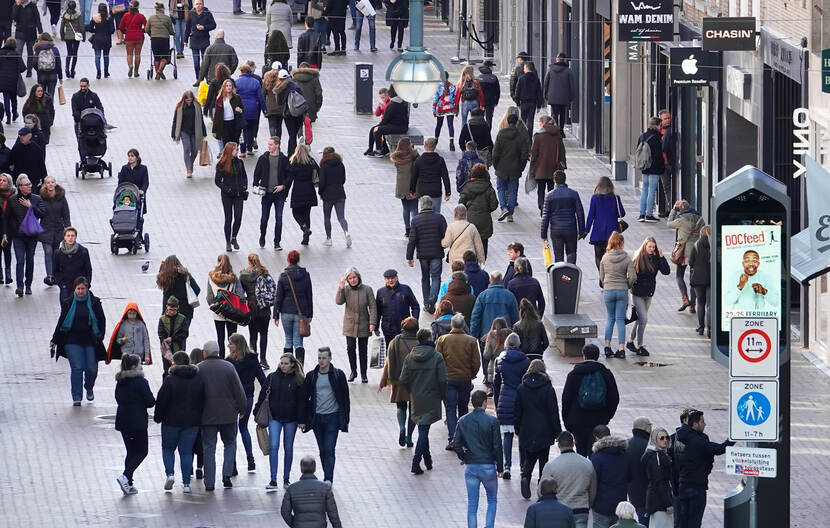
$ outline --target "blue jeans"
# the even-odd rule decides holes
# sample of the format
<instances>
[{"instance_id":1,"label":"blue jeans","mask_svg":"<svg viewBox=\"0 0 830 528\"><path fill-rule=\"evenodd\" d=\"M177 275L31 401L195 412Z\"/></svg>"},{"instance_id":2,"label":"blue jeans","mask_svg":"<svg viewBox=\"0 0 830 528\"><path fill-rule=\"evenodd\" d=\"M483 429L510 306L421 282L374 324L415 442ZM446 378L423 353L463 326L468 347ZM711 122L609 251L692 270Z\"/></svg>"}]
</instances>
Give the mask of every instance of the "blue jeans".
<instances>
[{"instance_id":1,"label":"blue jeans","mask_svg":"<svg viewBox=\"0 0 830 528\"><path fill-rule=\"evenodd\" d=\"M274 208L275 223L274 234L274 244L279 245L281 241L283 211L285 203L285 197L279 196L278 194L266 192L262 197L261 202L262 207L260 223L260 237L264 240L267 231L267 227L270 216L271 208Z\"/></svg>"},{"instance_id":2,"label":"blue jeans","mask_svg":"<svg viewBox=\"0 0 830 528\"><path fill-rule=\"evenodd\" d=\"M467 101L461 100L459 109L461 114L461 128L464 128L466 125L469 113L474 109L480 107L479 101L475 100L471 101Z\"/></svg>"},{"instance_id":3,"label":"blue jeans","mask_svg":"<svg viewBox=\"0 0 830 528\"><path fill-rule=\"evenodd\" d=\"M186 21L182 18L178 18L173 20L174 24L174 38L175 48L177 53L182 53L184 48L184 34L186 27Z\"/></svg>"},{"instance_id":4,"label":"blue jeans","mask_svg":"<svg viewBox=\"0 0 830 528\"><path fill-rule=\"evenodd\" d=\"M356 8L356 4L355 0L348 0L348 4L350 15L352 19L352 24L357 26L358 17L363 14Z\"/></svg>"},{"instance_id":5,"label":"blue jeans","mask_svg":"<svg viewBox=\"0 0 830 528\"><path fill-rule=\"evenodd\" d=\"M616 322L618 337L618 343L621 345L625 343L625 325L624 321L628 302L628 290L605 290L603 293L603 299L605 303L607 314L607 319L605 329L605 343L610 343Z\"/></svg>"},{"instance_id":6,"label":"blue jeans","mask_svg":"<svg viewBox=\"0 0 830 528\"><path fill-rule=\"evenodd\" d=\"M604 515L599 513L594 510L591 510L591 514L593 519L592 528L609 528L613 523L611 515Z\"/></svg>"},{"instance_id":7,"label":"blue jeans","mask_svg":"<svg viewBox=\"0 0 830 528\"><path fill-rule=\"evenodd\" d=\"M251 396L246 398L246 412L239 418L238 425L239 431L246 454L249 458L253 456L251 435L248 429L248 423L251 413L253 405L253 396Z\"/></svg>"},{"instance_id":8,"label":"blue jeans","mask_svg":"<svg viewBox=\"0 0 830 528\"><path fill-rule=\"evenodd\" d=\"M465 468L465 480L466 484L468 501L467 516L467 524L468 528L477 528L477 514L479 499L479 491L480 485L484 485L487 501L487 506L485 522L484 528L494 528L497 509L498 477L494 464L468 464Z\"/></svg>"},{"instance_id":9,"label":"blue jeans","mask_svg":"<svg viewBox=\"0 0 830 528\"><path fill-rule=\"evenodd\" d=\"M660 174L643 174L642 190L640 200L640 215L646 215L651 216L653 213L654 204L658 183L660 178Z\"/></svg>"},{"instance_id":10,"label":"blue jeans","mask_svg":"<svg viewBox=\"0 0 830 528\"><path fill-rule=\"evenodd\" d=\"M78 11L81 15L81 20L82 24L86 24L90 21L91 17L91 13L93 4L93 0L78 0Z\"/></svg>"},{"instance_id":11,"label":"blue jeans","mask_svg":"<svg viewBox=\"0 0 830 528\"><path fill-rule=\"evenodd\" d=\"M403 211L403 217L406 231L410 230L411 221L418 213L418 198L410 199L405 198L401 200Z\"/></svg>"},{"instance_id":12,"label":"blue jeans","mask_svg":"<svg viewBox=\"0 0 830 528\"><path fill-rule=\"evenodd\" d=\"M326 19L318 18L314 23L313 27L313 31L318 34L321 49L324 49L326 45L328 23Z\"/></svg>"},{"instance_id":13,"label":"blue jeans","mask_svg":"<svg viewBox=\"0 0 830 528\"><path fill-rule=\"evenodd\" d=\"M162 423L161 428L162 456L166 476L173 476L175 473L175 450L178 449L180 458L180 465L183 484L187 485L190 483L193 460L193 449L196 437L199 430L199 426L185 427L172 426Z\"/></svg>"},{"instance_id":14,"label":"blue jeans","mask_svg":"<svg viewBox=\"0 0 830 528\"><path fill-rule=\"evenodd\" d=\"M282 313L281 316L285 338L284 348L303 348L303 339L300 335L299 322L300 324L300 317L298 314Z\"/></svg>"},{"instance_id":15,"label":"blue jeans","mask_svg":"<svg viewBox=\"0 0 830 528\"><path fill-rule=\"evenodd\" d=\"M54 246L50 243L45 242L41 242L44 253L46 276L52 276L53 272L53 259L55 251L57 250L59 246Z\"/></svg>"},{"instance_id":16,"label":"blue jeans","mask_svg":"<svg viewBox=\"0 0 830 528\"><path fill-rule=\"evenodd\" d=\"M504 179L497 176L497 190L500 207L507 210L509 214L513 215L516 203L519 185L519 179Z\"/></svg>"},{"instance_id":17,"label":"blue jeans","mask_svg":"<svg viewBox=\"0 0 830 528\"><path fill-rule=\"evenodd\" d=\"M679 499L680 505L680 512L675 512L675 516L680 518L680 526L683 528L700 528L702 525L702 519L705 511L707 498L706 491L703 489L690 488L680 489Z\"/></svg>"},{"instance_id":18,"label":"blue jeans","mask_svg":"<svg viewBox=\"0 0 830 528\"><path fill-rule=\"evenodd\" d=\"M432 259L419 259L421 270L421 281L423 301L425 302L430 301L435 302L440 288L442 265L442 259L438 258Z\"/></svg>"},{"instance_id":19,"label":"blue jeans","mask_svg":"<svg viewBox=\"0 0 830 528\"><path fill-rule=\"evenodd\" d=\"M436 214L441 214L441 208L443 200L443 197L439 195L439 196L435 197L431 197L433 202L433 212Z\"/></svg>"},{"instance_id":20,"label":"blue jeans","mask_svg":"<svg viewBox=\"0 0 830 528\"><path fill-rule=\"evenodd\" d=\"M336 458L335 451L340 424L340 418L339 413L332 413L323 415L317 414L314 420L313 429L317 443L325 480L333 483L333 475Z\"/></svg>"},{"instance_id":21,"label":"blue jeans","mask_svg":"<svg viewBox=\"0 0 830 528\"><path fill-rule=\"evenodd\" d=\"M253 119L246 120L246 126L242 129L244 142L241 146L241 152L253 152L253 143L255 142L259 126L259 114L256 115L258 116Z\"/></svg>"},{"instance_id":22,"label":"blue jeans","mask_svg":"<svg viewBox=\"0 0 830 528\"><path fill-rule=\"evenodd\" d=\"M429 435L430 425L425 425L417 424L418 438L415 445L414 454L414 460L419 463L422 457L430 457L431 455L429 441Z\"/></svg>"},{"instance_id":23,"label":"blue jeans","mask_svg":"<svg viewBox=\"0 0 830 528\"><path fill-rule=\"evenodd\" d=\"M269 453L270 471L271 480L276 480L278 469L279 458L280 436L281 430L284 436L284 461L283 480L289 480L290 472L293 460L293 445L298 426L298 422L280 422L272 419L269 423L268 427L269 433L269 443L270 449Z\"/></svg>"},{"instance_id":24,"label":"blue jeans","mask_svg":"<svg viewBox=\"0 0 830 528\"><path fill-rule=\"evenodd\" d=\"M448 441L452 442L458 419L467 414L469 405L471 390L471 382L466 380L448 380L446 394L445 405L448 433Z\"/></svg>"},{"instance_id":25,"label":"blue jeans","mask_svg":"<svg viewBox=\"0 0 830 528\"><path fill-rule=\"evenodd\" d=\"M366 18L368 23L370 48L376 48L376 16L365 17L362 13L358 11L355 34L355 47L359 48L364 18Z\"/></svg>"},{"instance_id":26,"label":"blue jeans","mask_svg":"<svg viewBox=\"0 0 830 528\"><path fill-rule=\"evenodd\" d=\"M101 74L101 56L103 52L104 70L106 72L108 72L109 65L110 59L110 49L104 49L94 48L95 61L96 71Z\"/></svg>"},{"instance_id":27,"label":"blue jeans","mask_svg":"<svg viewBox=\"0 0 830 528\"><path fill-rule=\"evenodd\" d=\"M21 236L12 239L12 245L14 250L16 265L16 283L18 288L24 288L24 274L25 276L25 286L31 286L33 281L34 261L34 255L37 247L38 239L35 237Z\"/></svg>"},{"instance_id":28,"label":"blue jeans","mask_svg":"<svg viewBox=\"0 0 830 528\"><path fill-rule=\"evenodd\" d=\"M70 376L71 390L73 401L81 401L82 397L82 388L92 392L97 377L98 367L95 355L95 350L93 345L88 345L66 344L64 347L69 361L71 372Z\"/></svg>"},{"instance_id":29,"label":"blue jeans","mask_svg":"<svg viewBox=\"0 0 830 528\"><path fill-rule=\"evenodd\" d=\"M191 48L192 55L193 59L193 63L196 79L200 78L199 77L199 73L200 69L201 61L205 54L206 48L202 49L195 49Z\"/></svg>"}]
</instances>

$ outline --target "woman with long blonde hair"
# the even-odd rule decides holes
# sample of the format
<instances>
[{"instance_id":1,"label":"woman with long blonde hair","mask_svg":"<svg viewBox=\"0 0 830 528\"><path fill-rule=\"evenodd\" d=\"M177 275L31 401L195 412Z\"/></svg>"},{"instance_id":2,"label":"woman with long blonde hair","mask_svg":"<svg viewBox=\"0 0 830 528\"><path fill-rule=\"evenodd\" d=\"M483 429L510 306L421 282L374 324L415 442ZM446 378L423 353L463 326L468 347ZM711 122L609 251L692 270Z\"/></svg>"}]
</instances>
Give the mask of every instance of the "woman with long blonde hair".
<instances>
[{"instance_id":1,"label":"woman with long blonde hair","mask_svg":"<svg viewBox=\"0 0 830 528\"><path fill-rule=\"evenodd\" d=\"M269 405L271 417L268 425L270 449L269 457L270 467L270 481L265 489L278 489L277 477L279 458L280 437L282 432L284 453L283 468L283 484L286 488L290 482L290 472L293 461L293 443L298 428L302 428L306 422L302 393L304 381L303 366L292 353L284 353L280 358L278 369L269 374L260 392L254 411L255 417L262 404Z\"/></svg>"},{"instance_id":2,"label":"woman with long blonde hair","mask_svg":"<svg viewBox=\"0 0 830 528\"><path fill-rule=\"evenodd\" d=\"M311 219L310 214L311 208L318 205L315 182L318 176L319 167L309 152L307 144L301 143L296 146L294 152L289 159L288 177L291 182L291 196L290 205L293 217L303 232L302 245L308 245L311 232Z\"/></svg>"},{"instance_id":3,"label":"woman with long blonde hair","mask_svg":"<svg viewBox=\"0 0 830 528\"><path fill-rule=\"evenodd\" d=\"M238 282L237 276L234 272L227 254L222 253L218 256L216 265L213 270L208 273L208 278L206 299L208 306L215 302L217 293L219 289L225 289L244 298L245 294ZM235 333L237 329L237 324L216 313L212 313L215 325L220 354L221 359L225 357L225 340L226 330L228 336Z\"/></svg>"},{"instance_id":4,"label":"woman with long blonde hair","mask_svg":"<svg viewBox=\"0 0 830 528\"><path fill-rule=\"evenodd\" d=\"M528 134L527 128L521 118L520 112L518 107L514 106L511 106L506 109L505 113L499 123L498 128L499 131L507 127L508 125L507 118L511 115L515 115L519 118L516 124L516 128L521 132Z\"/></svg>"},{"instance_id":5,"label":"woman with long blonde hair","mask_svg":"<svg viewBox=\"0 0 830 528\"><path fill-rule=\"evenodd\" d=\"M262 368L268 370L270 367L266 359L266 353L268 341L268 329L271 316L270 306L273 306L276 289L276 285L268 270L261 262L259 256L255 253L250 253L247 259L248 266L240 273L240 281L249 300L251 319L248 325L251 350L255 352L259 343L259 360ZM257 296L257 286L260 282L265 285L272 284L274 295L267 298L261 298Z\"/></svg>"},{"instance_id":6,"label":"woman with long blonde hair","mask_svg":"<svg viewBox=\"0 0 830 528\"><path fill-rule=\"evenodd\" d=\"M631 319L634 325L625 348L639 356L650 356L649 352L643 345L643 338L648 319L648 313L656 285L656 276L658 272L666 275L670 274L670 267L662 251L657 245L656 239L651 236L646 236L641 245L635 252L633 260L636 275L636 279L632 287L632 301L633 305ZM636 336L637 342L636 347L634 341Z\"/></svg>"},{"instance_id":7,"label":"woman with long blonde hair","mask_svg":"<svg viewBox=\"0 0 830 528\"><path fill-rule=\"evenodd\" d=\"M233 364L242 385L246 399L246 412L239 418L238 428L247 457L248 471L255 471L255 462L253 454L251 435L248 429L248 422L253 407L254 391L254 381L259 381L261 390L266 384L266 378L254 352L249 347L243 335L236 333L229 336L229 361Z\"/></svg>"},{"instance_id":8,"label":"woman with long blonde hair","mask_svg":"<svg viewBox=\"0 0 830 528\"><path fill-rule=\"evenodd\" d=\"M603 298L606 306L607 318L605 329L605 358L617 357L624 358L625 332L624 320L628 304L628 291L634 283L637 277L633 262L624 249L624 238L619 232L615 231L609 237L605 255L601 259L599 267L599 279L603 289ZM617 328L618 338L618 349L615 353L611 347L611 341L615 323Z\"/></svg>"},{"instance_id":9,"label":"woman with long blonde hair","mask_svg":"<svg viewBox=\"0 0 830 528\"><path fill-rule=\"evenodd\" d=\"M238 143L241 130L242 115L244 112L244 106L240 97L237 93L234 83L231 79L226 79L222 84L214 106L212 130L212 134L218 141L221 149L228 142Z\"/></svg>"},{"instance_id":10,"label":"woman with long blonde hair","mask_svg":"<svg viewBox=\"0 0 830 528\"><path fill-rule=\"evenodd\" d=\"M191 90L185 90L175 107L171 132L171 137L175 143L180 141L182 145L187 179L192 177L194 162L202 143L202 139L206 136L206 129L202 115L202 108Z\"/></svg>"},{"instance_id":11,"label":"woman with long blonde hair","mask_svg":"<svg viewBox=\"0 0 830 528\"><path fill-rule=\"evenodd\" d=\"M238 158L238 144L234 142L226 142L216 166L215 181L216 186L220 188L224 217L224 232L226 244L226 251L239 250L239 245L236 238L241 226L244 202L248 195L247 186L247 174L242 160Z\"/></svg>"},{"instance_id":12,"label":"woman with long blonde hair","mask_svg":"<svg viewBox=\"0 0 830 528\"><path fill-rule=\"evenodd\" d=\"M456 88L456 92L458 100L458 108L461 114L461 128L465 127L469 113L475 108L479 108L484 109L484 99L483 92L479 83L475 77L473 67L468 65L462 69Z\"/></svg>"}]
</instances>

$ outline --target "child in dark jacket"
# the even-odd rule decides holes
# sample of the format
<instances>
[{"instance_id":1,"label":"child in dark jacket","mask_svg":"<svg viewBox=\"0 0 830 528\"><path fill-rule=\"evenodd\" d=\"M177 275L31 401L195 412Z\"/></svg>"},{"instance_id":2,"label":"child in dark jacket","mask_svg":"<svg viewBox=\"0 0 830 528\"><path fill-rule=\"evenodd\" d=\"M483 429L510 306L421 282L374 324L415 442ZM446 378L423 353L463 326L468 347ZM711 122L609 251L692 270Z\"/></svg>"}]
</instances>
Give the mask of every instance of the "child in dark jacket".
<instances>
[{"instance_id":1,"label":"child in dark jacket","mask_svg":"<svg viewBox=\"0 0 830 528\"><path fill-rule=\"evenodd\" d=\"M162 360L164 371L163 377L166 378L171 365L173 356L176 352L186 349L186 341L189 334L189 320L183 315L179 313L179 301L177 297L171 296L167 301L165 313L159 319L157 331L161 343L162 355Z\"/></svg>"},{"instance_id":2,"label":"child in dark jacket","mask_svg":"<svg viewBox=\"0 0 830 528\"><path fill-rule=\"evenodd\" d=\"M116 414L115 429L121 433L126 450L124 466L124 472L116 479L124 495L138 494L138 490L133 485L133 476L134 472L148 454L148 416L147 409L155 406L155 399L146 380L140 362L140 357L134 354L125 354L122 359L120 371L116 375L115 399L118 405Z\"/></svg>"}]
</instances>

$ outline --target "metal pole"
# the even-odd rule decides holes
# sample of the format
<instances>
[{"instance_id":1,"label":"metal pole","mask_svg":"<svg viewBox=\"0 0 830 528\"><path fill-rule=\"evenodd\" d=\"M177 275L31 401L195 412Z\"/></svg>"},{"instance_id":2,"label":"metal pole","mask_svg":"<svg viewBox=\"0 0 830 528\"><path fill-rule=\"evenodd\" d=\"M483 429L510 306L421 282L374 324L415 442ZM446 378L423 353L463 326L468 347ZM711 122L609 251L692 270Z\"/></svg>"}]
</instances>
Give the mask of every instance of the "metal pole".
<instances>
[{"instance_id":1,"label":"metal pole","mask_svg":"<svg viewBox=\"0 0 830 528\"><path fill-rule=\"evenodd\" d=\"M409 5L410 11L410 22L411 26L410 33L410 45L408 49L415 51L424 51L424 46L423 34L424 32L424 21L423 17L424 12L423 5L423 0L411 0Z\"/></svg>"},{"instance_id":2,"label":"metal pole","mask_svg":"<svg viewBox=\"0 0 830 528\"><path fill-rule=\"evenodd\" d=\"M459 11L458 19L459 19L457 31L457 38L456 55L450 59L453 64L457 64L463 62L464 58L460 57L461 45L461 28L464 23L464 15Z\"/></svg>"},{"instance_id":3,"label":"metal pole","mask_svg":"<svg viewBox=\"0 0 830 528\"><path fill-rule=\"evenodd\" d=\"M750 500L749 511L749 528L758 528L757 521L758 506L756 498L756 486L758 479L757 477L749 477L752 491Z\"/></svg>"}]
</instances>

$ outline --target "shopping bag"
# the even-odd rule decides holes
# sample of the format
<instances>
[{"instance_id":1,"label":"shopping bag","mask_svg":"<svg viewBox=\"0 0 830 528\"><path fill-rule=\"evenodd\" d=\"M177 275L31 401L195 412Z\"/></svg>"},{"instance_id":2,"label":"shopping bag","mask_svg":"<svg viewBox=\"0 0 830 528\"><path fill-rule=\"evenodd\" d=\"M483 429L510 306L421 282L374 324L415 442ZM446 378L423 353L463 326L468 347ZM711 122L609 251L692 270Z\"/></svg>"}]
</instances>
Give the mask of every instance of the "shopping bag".
<instances>
[{"instance_id":1,"label":"shopping bag","mask_svg":"<svg viewBox=\"0 0 830 528\"><path fill-rule=\"evenodd\" d=\"M305 144L310 145L313 140L312 123L307 113L304 118L304 134Z\"/></svg>"},{"instance_id":2,"label":"shopping bag","mask_svg":"<svg viewBox=\"0 0 830 528\"><path fill-rule=\"evenodd\" d=\"M59 105L65 105L66 103L66 98L64 89L62 85L58 85L58 89Z\"/></svg>"},{"instance_id":3,"label":"shopping bag","mask_svg":"<svg viewBox=\"0 0 830 528\"><path fill-rule=\"evenodd\" d=\"M203 108L207 100L209 87L207 83L204 80L200 83L197 95L197 100Z\"/></svg>"},{"instance_id":4,"label":"shopping bag","mask_svg":"<svg viewBox=\"0 0 830 528\"><path fill-rule=\"evenodd\" d=\"M370 367L374 369L381 369L384 367L386 350L385 352L385 341L383 336L377 336L373 335L369 339L368 345L370 349L371 353Z\"/></svg>"},{"instance_id":5,"label":"shopping bag","mask_svg":"<svg viewBox=\"0 0 830 528\"><path fill-rule=\"evenodd\" d=\"M187 283L186 282L187 299L188 305L194 308L199 307L200 303L191 282L193 278L188 276Z\"/></svg>"},{"instance_id":6,"label":"shopping bag","mask_svg":"<svg viewBox=\"0 0 830 528\"><path fill-rule=\"evenodd\" d=\"M19 227L19 231L22 235L32 237L44 232L44 230L35 216L33 207L29 207Z\"/></svg>"},{"instance_id":7,"label":"shopping bag","mask_svg":"<svg viewBox=\"0 0 830 528\"><path fill-rule=\"evenodd\" d=\"M269 455L270 451L270 441L268 428L257 425L256 428L256 435L258 444L262 452L265 456Z\"/></svg>"},{"instance_id":8,"label":"shopping bag","mask_svg":"<svg viewBox=\"0 0 830 528\"><path fill-rule=\"evenodd\" d=\"M545 266L546 268L551 265L552 261L551 250L550 248L546 243L543 247L543 253Z\"/></svg>"},{"instance_id":9,"label":"shopping bag","mask_svg":"<svg viewBox=\"0 0 830 528\"><path fill-rule=\"evenodd\" d=\"M199 162L200 166L211 166L211 154L207 137L202 139L202 144L200 149Z\"/></svg>"},{"instance_id":10,"label":"shopping bag","mask_svg":"<svg viewBox=\"0 0 830 528\"><path fill-rule=\"evenodd\" d=\"M534 176L534 171L530 170L526 178L525 185L525 190L526 194L530 194L532 192L536 190L538 183Z\"/></svg>"}]
</instances>

